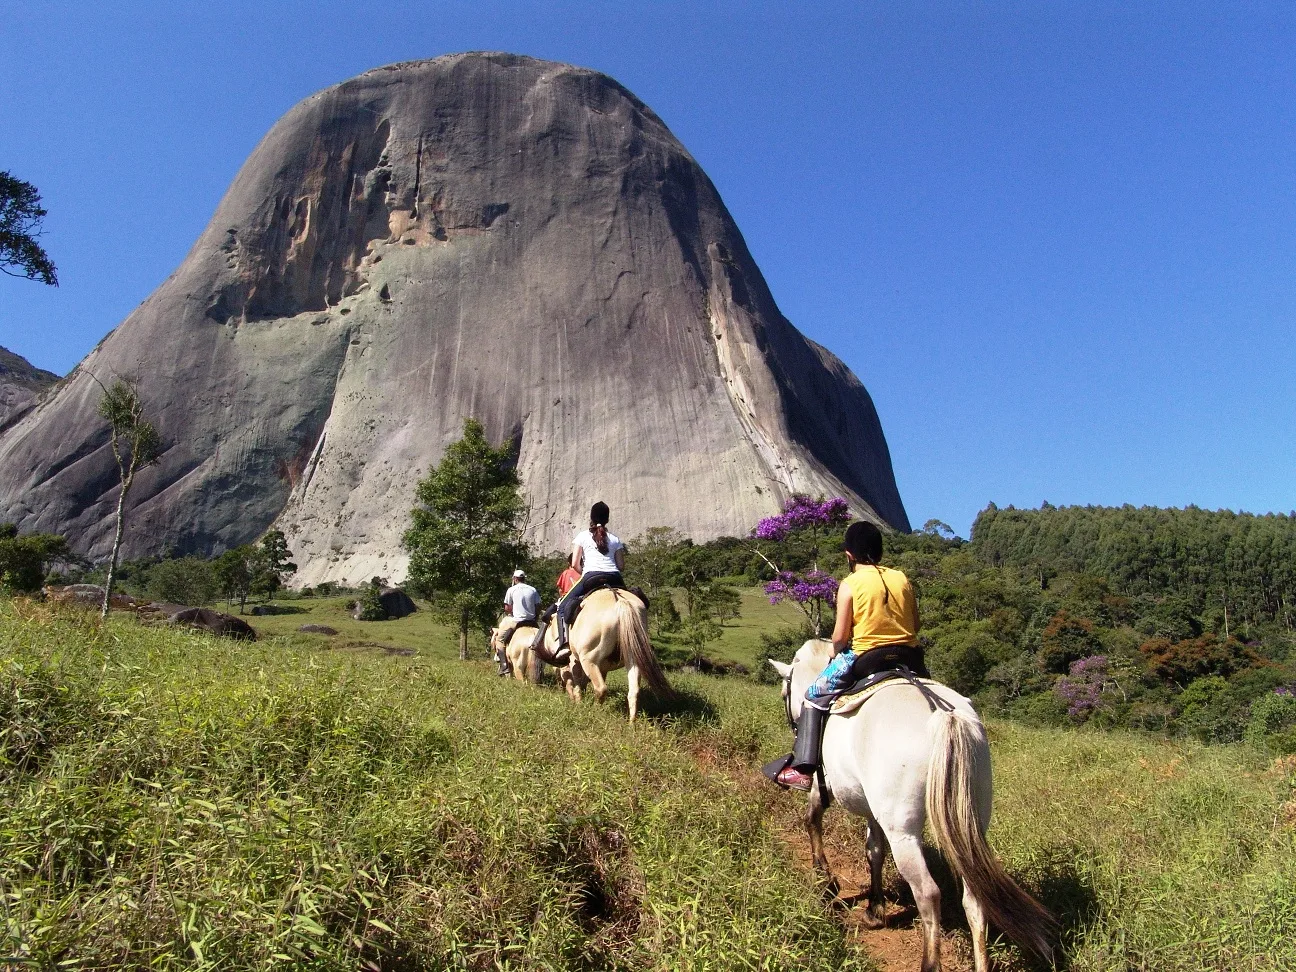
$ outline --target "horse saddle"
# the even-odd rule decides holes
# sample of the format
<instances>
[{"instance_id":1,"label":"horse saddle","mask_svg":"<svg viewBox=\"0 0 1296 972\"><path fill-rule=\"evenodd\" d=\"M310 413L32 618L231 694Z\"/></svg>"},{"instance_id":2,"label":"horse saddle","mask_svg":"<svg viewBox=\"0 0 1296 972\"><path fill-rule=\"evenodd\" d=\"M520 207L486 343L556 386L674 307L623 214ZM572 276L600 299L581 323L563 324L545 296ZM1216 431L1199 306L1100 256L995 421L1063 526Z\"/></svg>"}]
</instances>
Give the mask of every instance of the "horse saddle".
<instances>
[{"instance_id":1,"label":"horse saddle","mask_svg":"<svg viewBox=\"0 0 1296 972\"><path fill-rule=\"evenodd\" d=\"M858 682L832 700L829 712L834 715L847 715L858 710L884 687L899 682L915 685L928 697L930 693L930 686L941 684L932 679L916 676L906 670L900 669L891 669L874 674Z\"/></svg>"}]
</instances>

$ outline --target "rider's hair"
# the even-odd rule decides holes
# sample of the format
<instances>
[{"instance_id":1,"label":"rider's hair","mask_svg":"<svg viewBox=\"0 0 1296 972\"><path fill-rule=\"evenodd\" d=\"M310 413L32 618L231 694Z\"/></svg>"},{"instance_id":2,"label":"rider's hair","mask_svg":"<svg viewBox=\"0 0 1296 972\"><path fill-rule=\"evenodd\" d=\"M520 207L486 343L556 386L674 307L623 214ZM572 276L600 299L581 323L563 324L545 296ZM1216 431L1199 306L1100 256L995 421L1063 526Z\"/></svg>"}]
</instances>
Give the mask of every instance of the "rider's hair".
<instances>
[{"instance_id":1,"label":"rider's hair","mask_svg":"<svg viewBox=\"0 0 1296 972\"><path fill-rule=\"evenodd\" d=\"M882 535L880 530L875 524L865 521L857 521L850 524L846 530L843 547L857 562L874 566L878 573L883 585L884 591L883 603L888 605L890 593L885 581L880 564L882 553Z\"/></svg>"},{"instance_id":2,"label":"rider's hair","mask_svg":"<svg viewBox=\"0 0 1296 972\"><path fill-rule=\"evenodd\" d=\"M882 555L882 533L875 524L865 521L857 521L850 524L846 530L843 548L852 555L857 562L876 565L880 562Z\"/></svg>"},{"instance_id":3,"label":"rider's hair","mask_svg":"<svg viewBox=\"0 0 1296 972\"><path fill-rule=\"evenodd\" d=\"M590 513L590 532L596 546L601 554L608 554L608 536L606 526L610 518L610 510L606 503L599 501L592 506Z\"/></svg>"}]
</instances>

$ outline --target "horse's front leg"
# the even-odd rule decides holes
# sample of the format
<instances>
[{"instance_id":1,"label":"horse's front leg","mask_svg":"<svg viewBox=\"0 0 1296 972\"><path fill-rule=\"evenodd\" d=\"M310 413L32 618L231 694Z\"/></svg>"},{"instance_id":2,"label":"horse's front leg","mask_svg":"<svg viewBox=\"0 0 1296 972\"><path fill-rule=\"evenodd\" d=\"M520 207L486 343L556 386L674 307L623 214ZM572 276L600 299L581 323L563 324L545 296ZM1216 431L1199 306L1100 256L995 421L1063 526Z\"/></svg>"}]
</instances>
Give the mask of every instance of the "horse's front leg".
<instances>
[{"instance_id":1,"label":"horse's front leg","mask_svg":"<svg viewBox=\"0 0 1296 972\"><path fill-rule=\"evenodd\" d=\"M825 791L820 782L820 774L816 773L809 794L805 818L805 823L810 841L814 867L827 882L827 890L830 896L835 896L838 890L838 883L832 872L825 852L823 834L823 820L825 812L831 802L831 795Z\"/></svg>"},{"instance_id":2,"label":"horse's front leg","mask_svg":"<svg viewBox=\"0 0 1296 972\"><path fill-rule=\"evenodd\" d=\"M885 905L883 897L883 872L888 846L885 836L878 822L870 815L868 819L868 833L866 847L870 871L870 884L867 907L862 922L869 928L882 928L885 924Z\"/></svg>"}]
</instances>

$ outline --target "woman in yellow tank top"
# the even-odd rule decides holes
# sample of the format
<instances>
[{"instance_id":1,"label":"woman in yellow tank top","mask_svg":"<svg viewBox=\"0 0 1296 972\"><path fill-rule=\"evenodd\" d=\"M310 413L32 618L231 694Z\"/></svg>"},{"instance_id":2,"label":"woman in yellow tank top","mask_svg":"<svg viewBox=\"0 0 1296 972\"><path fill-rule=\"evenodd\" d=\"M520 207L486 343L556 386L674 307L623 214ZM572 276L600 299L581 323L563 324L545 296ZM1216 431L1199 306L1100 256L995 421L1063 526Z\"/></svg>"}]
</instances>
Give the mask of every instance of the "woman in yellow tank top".
<instances>
[{"instance_id":1,"label":"woman in yellow tank top","mask_svg":"<svg viewBox=\"0 0 1296 972\"><path fill-rule=\"evenodd\" d=\"M880 530L870 522L854 522L847 528L844 545L849 571L839 586L833 642L834 657L807 691L796 730L796 746L790 764L777 775L776 782L790 788L809 790L818 763L821 733L832 699L861 679L884 670L903 667L920 676L929 677L918 638L919 622L915 596L907 576L901 571L881 566L882 538Z\"/></svg>"}]
</instances>

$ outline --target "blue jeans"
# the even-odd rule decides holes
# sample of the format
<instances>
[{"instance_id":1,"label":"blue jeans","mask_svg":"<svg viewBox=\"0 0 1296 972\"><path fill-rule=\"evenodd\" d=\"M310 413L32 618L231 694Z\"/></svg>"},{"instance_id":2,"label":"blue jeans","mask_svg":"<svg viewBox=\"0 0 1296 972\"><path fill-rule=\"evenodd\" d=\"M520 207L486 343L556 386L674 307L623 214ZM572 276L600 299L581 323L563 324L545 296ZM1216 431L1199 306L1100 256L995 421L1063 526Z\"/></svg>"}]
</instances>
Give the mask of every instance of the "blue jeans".
<instances>
[{"instance_id":1,"label":"blue jeans","mask_svg":"<svg viewBox=\"0 0 1296 972\"><path fill-rule=\"evenodd\" d=\"M828 699L850 687L856 680L853 669L857 656L853 650L848 649L836 655L806 691L805 696L806 702L819 703L823 700ZM817 707L826 707L822 703Z\"/></svg>"}]
</instances>

